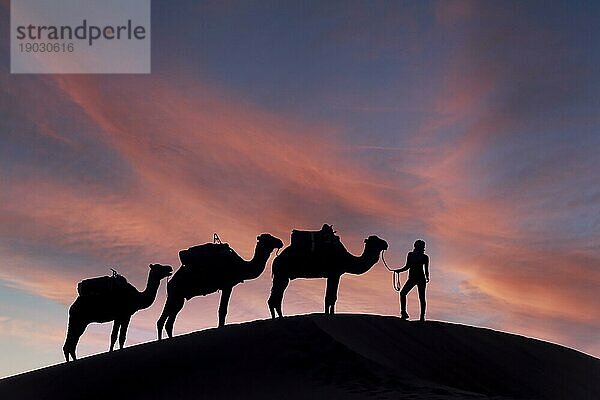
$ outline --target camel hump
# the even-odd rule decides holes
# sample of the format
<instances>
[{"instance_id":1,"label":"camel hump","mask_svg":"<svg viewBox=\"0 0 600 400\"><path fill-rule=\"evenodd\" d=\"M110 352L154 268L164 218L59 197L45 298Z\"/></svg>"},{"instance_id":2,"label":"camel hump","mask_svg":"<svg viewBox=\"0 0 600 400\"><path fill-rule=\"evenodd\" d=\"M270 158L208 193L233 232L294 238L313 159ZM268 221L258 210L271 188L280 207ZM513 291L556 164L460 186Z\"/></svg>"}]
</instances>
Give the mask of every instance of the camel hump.
<instances>
[{"instance_id":1,"label":"camel hump","mask_svg":"<svg viewBox=\"0 0 600 400\"><path fill-rule=\"evenodd\" d=\"M194 246L179 252L179 257L182 265L190 266L206 264L206 262L215 258L234 256L236 254L227 243L208 243L200 245Z\"/></svg>"},{"instance_id":2,"label":"camel hump","mask_svg":"<svg viewBox=\"0 0 600 400\"><path fill-rule=\"evenodd\" d=\"M340 242L339 236L336 235L332 225L324 224L320 231L313 231L293 230L291 234L291 247L298 251L309 252L317 252L323 250L327 250L335 248Z\"/></svg>"},{"instance_id":3,"label":"camel hump","mask_svg":"<svg viewBox=\"0 0 600 400\"><path fill-rule=\"evenodd\" d=\"M128 289L130 285L125 277L116 273L111 276L98 277L86 279L78 283L77 289L80 296L101 295L112 295Z\"/></svg>"}]
</instances>

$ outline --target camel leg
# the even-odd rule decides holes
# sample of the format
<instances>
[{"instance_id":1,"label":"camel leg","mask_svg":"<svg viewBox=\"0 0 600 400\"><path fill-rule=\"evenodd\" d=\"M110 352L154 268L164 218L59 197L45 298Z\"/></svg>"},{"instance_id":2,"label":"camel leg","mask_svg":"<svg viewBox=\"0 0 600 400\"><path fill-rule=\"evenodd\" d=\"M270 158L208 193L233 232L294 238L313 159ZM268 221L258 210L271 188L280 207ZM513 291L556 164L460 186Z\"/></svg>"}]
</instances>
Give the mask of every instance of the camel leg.
<instances>
[{"instance_id":1,"label":"camel leg","mask_svg":"<svg viewBox=\"0 0 600 400\"><path fill-rule=\"evenodd\" d=\"M280 318L283 316L282 310L282 306L283 296L286 289L289 284L289 277L277 274L273 276L273 282L270 296L268 300L268 304L269 308L272 318L275 318L275 310Z\"/></svg>"},{"instance_id":2,"label":"camel leg","mask_svg":"<svg viewBox=\"0 0 600 400\"><path fill-rule=\"evenodd\" d=\"M281 295L277 304L275 308L279 317L283 317L282 306L283 299L284 293L290 281L287 277L285 277L283 282L283 286L281 288Z\"/></svg>"},{"instance_id":3,"label":"camel leg","mask_svg":"<svg viewBox=\"0 0 600 400\"><path fill-rule=\"evenodd\" d=\"M218 314L219 320L218 326L221 327L225 325L225 321L228 309L228 305L230 297L232 292L232 287L228 288L222 289Z\"/></svg>"},{"instance_id":4,"label":"camel leg","mask_svg":"<svg viewBox=\"0 0 600 400\"><path fill-rule=\"evenodd\" d=\"M73 360L76 360L76 355L75 353L78 342L80 338L84 332L87 326L87 324L82 324L75 333L74 340L72 348L72 350L70 353Z\"/></svg>"},{"instance_id":5,"label":"camel leg","mask_svg":"<svg viewBox=\"0 0 600 400\"><path fill-rule=\"evenodd\" d=\"M69 361L69 355L73 360L77 360L75 350L80 337L84 332L88 324L81 322L75 321L70 317L68 325L67 335L63 349L64 354L67 362Z\"/></svg>"},{"instance_id":6,"label":"camel leg","mask_svg":"<svg viewBox=\"0 0 600 400\"><path fill-rule=\"evenodd\" d=\"M168 317L168 311L169 307L168 307L171 300L172 299L168 297L163 308L163 310L158 320L157 321L157 339L160 340L162 339L162 331L166 321Z\"/></svg>"},{"instance_id":7,"label":"camel leg","mask_svg":"<svg viewBox=\"0 0 600 400\"><path fill-rule=\"evenodd\" d=\"M169 308L168 315L165 326L165 329L169 338L172 338L173 334L173 326L178 313L180 312L183 307L185 299L182 297L173 300L170 304L171 304Z\"/></svg>"},{"instance_id":8,"label":"camel leg","mask_svg":"<svg viewBox=\"0 0 600 400\"><path fill-rule=\"evenodd\" d=\"M121 321L120 327L119 344L119 349L123 349L126 338L129 323L130 323L131 316L128 317Z\"/></svg>"},{"instance_id":9,"label":"camel leg","mask_svg":"<svg viewBox=\"0 0 600 400\"><path fill-rule=\"evenodd\" d=\"M69 318L67 332L64 345L63 346L63 351L66 362L69 362L69 356L72 349L73 335L73 323L72 318Z\"/></svg>"},{"instance_id":10,"label":"camel leg","mask_svg":"<svg viewBox=\"0 0 600 400\"><path fill-rule=\"evenodd\" d=\"M273 303L273 293L271 290L271 294L267 302L269 308L270 314L273 320L275 317L275 307Z\"/></svg>"},{"instance_id":11,"label":"camel leg","mask_svg":"<svg viewBox=\"0 0 600 400\"><path fill-rule=\"evenodd\" d=\"M172 317L174 313L176 314L183 306L183 298L181 298L181 304L179 310L175 311L176 307L175 307L179 301L177 297L173 295L168 295L160 317L157 322L157 326L158 340L162 340L162 331L166 321ZM172 333L172 327L174 320L170 323L171 329L170 327Z\"/></svg>"},{"instance_id":12,"label":"camel leg","mask_svg":"<svg viewBox=\"0 0 600 400\"><path fill-rule=\"evenodd\" d=\"M334 276L327 278L327 282L325 300L325 314L334 314L335 305L337 298L337 293L339 285L340 276Z\"/></svg>"},{"instance_id":13,"label":"camel leg","mask_svg":"<svg viewBox=\"0 0 600 400\"><path fill-rule=\"evenodd\" d=\"M115 319L114 323L113 321L113 326L111 334L110 348L109 350L111 353L114 349L114 346L116 342L118 335L119 329L121 324L121 320L117 319Z\"/></svg>"}]
</instances>

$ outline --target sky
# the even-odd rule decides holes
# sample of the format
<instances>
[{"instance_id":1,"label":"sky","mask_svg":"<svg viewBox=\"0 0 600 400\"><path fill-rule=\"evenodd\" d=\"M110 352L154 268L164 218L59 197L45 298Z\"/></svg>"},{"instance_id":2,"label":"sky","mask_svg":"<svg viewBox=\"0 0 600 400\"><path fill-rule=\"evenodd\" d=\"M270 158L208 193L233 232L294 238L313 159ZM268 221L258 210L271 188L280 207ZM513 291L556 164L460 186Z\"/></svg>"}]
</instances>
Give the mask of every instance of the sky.
<instances>
[{"instance_id":1,"label":"sky","mask_svg":"<svg viewBox=\"0 0 600 400\"><path fill-rule=\"evenodd\" d=\"M0 377L61 362L68 307L75 300L77 281L107 274L113 266L140 290L145 286L149 263L161 263L179 267L178 250L210 241L215 231L247 260L252 256L257 234L268 232L289 243L291 229L318 229L325 222L333 224L345 245L353 254L361 254L364 238L375 233L389 242L386 260L392 266L402 266L415 239L424 238L431 261L427 318L487 327L548 340L600 357L600 158L600 43L600 8L594 1L564 2L381 1L374 3L347 1L210 1L152 2L152 73L148 75L10 75L8 0L0 3L0 330ZM342 277L337 312L398 315L398 298L390 274L380 262L364 275ZM235 287L230 304L229 324L267 318L272 256L262 276ZM218 293L188 301L174 326L176 335L217 326ZM296 280L286 291L283 311L288 315L323 311L324 280ZM126 342L128 346L156 339L155 323L165 302L164 281L153 306L134 315ZM78 347L80 357L107 350L111 324L89 326ZM414 292L409 295L409 315L418 316L418 301Z\"/></svg>"}]
</instances>

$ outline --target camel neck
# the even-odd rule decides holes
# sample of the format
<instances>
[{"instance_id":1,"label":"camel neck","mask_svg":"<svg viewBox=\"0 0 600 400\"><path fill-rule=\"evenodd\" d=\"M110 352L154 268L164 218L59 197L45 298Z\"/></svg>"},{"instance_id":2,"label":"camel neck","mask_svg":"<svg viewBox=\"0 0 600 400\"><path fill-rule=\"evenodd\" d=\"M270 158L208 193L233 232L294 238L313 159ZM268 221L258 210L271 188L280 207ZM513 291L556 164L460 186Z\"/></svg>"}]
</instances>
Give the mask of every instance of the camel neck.
<instances>
[{"instance_id":1,"label":"camel neck","mask_svg":"<svg viewBox=\"0 0 600 400\"><path fill-rule=\"evenodd\" d=\"M264 270L266 266L266 263L269 257L270 253L264 246L257 242L254 253L253 258L248 262L249 266L248 271L249 269L246 279L254 279L261 275Z\"/></svg>"},{"instance_id":2,"label":"camel neck","mask_svg":"<svg viewBox=\"0 0 600 400\"><path fill-rule=\"evenodd\" d=\"M359 256L351 256L351 260L348 264L348 273L353 274L361 274L365 273L377 263L379 259L379 252L376 251L365 246L363 253Z\"/></svg>"},{"instance_id":3,"label":"camel neck","mask_svg":"<svg viewBox=\"0 0 600 400\"><path fill-rule=\"evenodd\" d=\"M160 285L160 280L153 278L150 273L148 276L146 287L144 291L140 293L140 309L148 308L154 301L156 297L158 289Z\"/></svg>"}]
</instances>

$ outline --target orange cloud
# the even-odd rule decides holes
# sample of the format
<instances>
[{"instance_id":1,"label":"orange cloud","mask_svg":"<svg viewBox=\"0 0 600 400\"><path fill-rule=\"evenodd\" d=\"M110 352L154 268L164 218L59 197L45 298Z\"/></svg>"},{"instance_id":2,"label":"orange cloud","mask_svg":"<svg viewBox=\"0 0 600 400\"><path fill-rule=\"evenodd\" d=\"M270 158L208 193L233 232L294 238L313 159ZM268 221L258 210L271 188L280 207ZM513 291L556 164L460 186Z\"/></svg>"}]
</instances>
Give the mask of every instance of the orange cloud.
<instances>
[{"instance_id":1,"label":"orange cloud","mask_svg":"<svg viewBox=\"0 0 600 400\"><path fill-rule=\"evenodd\" d=\"M200 85L190 93L169 86L168 82L116 80L110 86L101 79L80 77L57 78L57 97L71 99L78 107L62 107L66 119L79 126L88 118L101 130L103 141L121 157L131 169L123 183L115 186L53 176L51 171L25 175L19 179L7 179L10 189L3 193L0 211L1 231L7 237L60 249L70 254L91 256L95 263L77 268L58 265L40 255L21 254L17 249L4 248L2 256L6 261L0 277L14 286L65 303L72 301L77 281L89 276L103 274L108 267L116 264L138 288L142 288L147 264L151 262L178 263L177 251L192 244L208 241L216 231L245 257L251 257L257 232L269 231L287 241L291 227L318 227L324 221L334 222L339 213L361 214L369 217L392 216L394 223L409 219L413 193L399 190L349 157L339 144L334 128L291 121L239 102L227 101ZM264 301L271 285L268 270L261 279L241 287L244 300L234 294L232 301L232 321L267 316ZM288 306L290 313L321 309L322 281L293 285ZM204 313L215 301L201 298L189 307L192 318L189 329L214 325L214 310ZM53 109L50 94L40 99L32 99L32 118L42 132L56 132L56 128L43 115ZM360 242L368 233L346 232L345 240ZM135 324L153 332L153 322L144 318ZM160 309L162 303L160 295L151 313Z\"/></svg>"},{"instance_id":2,"label":"orange cloud","mask_svg":"<svg viewBox=\"0 0 600 400\"><path fill-rule=\"evenodd\" d=\"M203 86L184 96L164 82L146 85L142 82L125 87L118 85L108 87L92 80L70 79L60 81L60 86L93 119L103 128L108 140L134 164L138 173L147 180L177 188L183 196L196 194L214 185L220 192L205 194L214 196L212 203L228 201L216 195L243 197L246 189L253 196L270 189L275 193L268 193L272 203L272 195L297 196L300 203L325 199L347 208L369 214L385 212L406 217L407 211L386 199L385 194L393 189L369 173L336 155L336 142L326 137L336 133L331 130L323 132L323 127L298 125L243 104L227 102ZM257 211L257 205L244 200L233 203L245 214L248 208ZM262 183L260 187L243 187L249 181ZM231 207L227 212L234 215L237 211Z\"/></svg>"},{"instance_id":3,"label":"orange cloud","mask_svg":"<svg viewBox=\"0 0 600 400\"><path fill-rule=\"evenodd\" d=\"M437 280L431 285L431 316L486 323L492 307L495 320L488 324L511 331L513 315L560 316L563 320L586 324L598 319L598 304L588 286L581 291L577 284L590 278L589 270L578 270L579 260L570 252L560 255L522 248L532 232L520 226L528 205L516 205L478 187L490 178L475 162L492 138L504 135L517 122L509 115L481 110L495 89L497 74L477 70L472 79L461 78L460 69L468 60L458 59L445 80L446 90L432 102L431 113L409 144L420 151L414 164L398 162L402 178L392 182L380 171L370 168L348 153L338 128L273 114L186 78L186 88L160 77L144 78L57 77L49 86L58 90L53 94L74 104L64 114L71 121L91 120L104 142L132 171L120 187L62 180L44 172L15 183L2 196L0 215L2 233L120 263L141 285L149 262L177 263L177 249L208 240L216 230L245 257L251 256L256 233L269 231L287 241L291 227L317 227L324 221L347 223L351 227L341 235L355 253L359 252L363 220L382 227L383 232L398 235L387 239L398 249L398 239L415 236L415 223L435 244L432 271ZM43 264L24 256L9 264L0 277L20 287L66 303L72 299L76 281L99 269L97 265L63 273L55 265ZM341 280L339 311L397 313L397 300L390 288L390 276L379 265L365 275ZM232 321L267 317L265 302L271 282L267 271L261 278L237 288L232 299ZM321 311L324 282L293 282L286 296L286 312ZM214 296L191 301L180 320L180 332L215 325L216 300ZM35 121L44 133L58 132L55 126L35 113L54 108L49 94L33 107ZM135 325L150 333L163 300L162 293L154 307L139 318ZM530 331L552 338L555 327L537 323ZM465 125L451 139L445 138L448 126ZM4 259L10 258L12 249L5 249ZM597 282L597 275L591 274L591 282ZM29 272L19 267L30 264ZM518 261L520 268L510 266Z\"/></svg>"}]
</instances>

